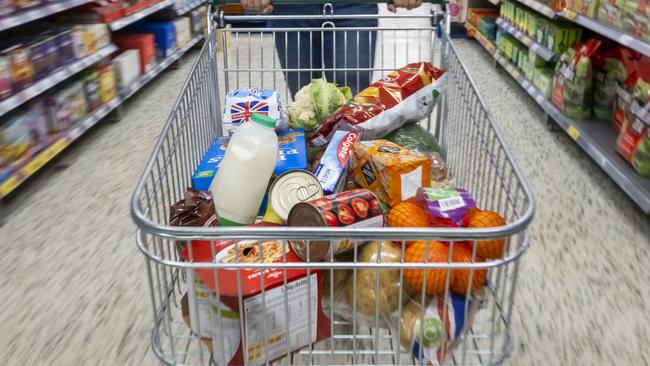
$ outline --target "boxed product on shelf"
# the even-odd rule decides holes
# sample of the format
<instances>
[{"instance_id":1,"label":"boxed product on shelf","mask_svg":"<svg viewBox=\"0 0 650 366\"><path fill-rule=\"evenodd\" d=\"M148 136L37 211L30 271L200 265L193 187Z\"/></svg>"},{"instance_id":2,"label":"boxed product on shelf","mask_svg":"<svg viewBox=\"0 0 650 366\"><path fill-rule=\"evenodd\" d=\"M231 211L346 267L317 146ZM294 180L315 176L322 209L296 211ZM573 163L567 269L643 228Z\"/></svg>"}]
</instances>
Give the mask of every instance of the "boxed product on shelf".
<instances>
[{"instance_id":1,"label":"boxed product on shelf","mask_svg":"<svg viewBox=\"0 0 650 366\"><path fill-rule=\"evenodd\" d=\"M84 93L84 88L82 83L78 81L74 81L69 84L58 91L54 92L45 98L46 115L50 132L57 132L66 130L86 116L87 112L87 108L86 97Z\"/></svg>"},{"instance_id":2,"label":"boxed product on shelf","mask_svg":"<svg viewBox=\"0 0 650 366\"><path fill-rule=\"evenodd\" d=\"M106 64L100 65L97 67L99 83L99 93L102 104L106 104L116 97L117 91L116 78L113 66L110 62Z\"/></svg>"},{"instance_id":3,"label":"boxed product on shelf","mask_svg":"<svg viewBox=\"0 0 650 366\"><path fill-rule=\"evenodd\" d=\"M10 62L8 57L0 55L0 100L4 99L12 95L12 80Z\"/></svg>"},{"instance_id":4,"label":"boxed product on shelf","mask_svg":"<svg viewBox=\"0 0 650 366\"><path fill-rule=\"evenodd\" d=\"M489 39L493 41L496 39L496 33L497 27L494 18L482 17L479 24L479 29L481 33L487 37Z\"/></svg>"},{"instance_id":5,"label":"boxed product on shelf","mask_svg":"<svg viewBox=\"0 0 650 366\"><path fill-rule=\"evenodd\" d=\"M124 32L137 33L150 33L154 34L157 53L157 57L166 58L172 55L176 48L176 30L173 22L161 22L145 22L136 24L127 28Z\"/></svg>"},{"instance_id":6,"label":"boxed product on shelf","mask_svg":"<svg viewBox=\"0 0 650 366\"><path fill-rule=\"evenodd\" d=\"M79 27L75 27L72 32L74 49L76 58L79 59L84 58L93 54L97 51L97 42L95 33L93 31Z\"/></svg>"},{"instance_id":7,"label":"boxed product on shelf","mask_svg":"<svg viewBox=\"0 0 650 366\"><path fill-rule=\"evenodd\" d=\"M123 52L114 59L113 60L113 64L116 76L117 84L120 89L123 89L129 86L140 74L140 53L138 49L131 49Z\"/></svg>"},{"instance_id":8,"label":"boxed product on shelf","mask_svg":"<svg viewBox=\"0 0 650 366\"><path fill-rule=\"evenodd\" d=\"M528 57L529 61L533 67L537 67L537 68L546 66L548 64L543 58L533 51L533 49L529 49L528 53Z\"/></svg>"},{"instance_id":9,"label":"boxed product on shelf","mask_svg":"<svg viewBox=\"0 0 650 366\"><path fill-rule=\"evenodd\" d=\"M75 41L73 31L70 27L61 26L60 24L53 23L39 24L30 27L27 31L30 36L39 37L52 38L52 42L51 46L56 48L56 67L68 65L76 61L78 58L77 52L75 48Z\"/></svg>"},{"instance_id":10,"label":"boxed product on shelf","mask_svg":"<svg viewBox=\"0 0 650 366\"><path fill-rule=\"evenodd\" d=\"M191 24L191 31L193 35L197 35L201 34L202 30L201 21L201 15L199 10L195 9L190 12L188 16L190 20Z\"/></svg>"},{"instance_id":11,"label":"boxed product on shelf","mask_svg":"<svg viewBox=\"0 0 650 366\"><path fill-rule=\"evenodd\" d=\"M109 28L106 24L94 23L96 24L79 24L75 26L76 29L80 29L94 33L95 45L95 49L100 49L110 44L111 40Z\"/></svg>"},{"instance_id":12,"label":"boxed product on shelf","mask_svg":"<svg viewBox=\"0 0 650 366\"><path fill-rule=\"evenodd\" d=\"M3 17L9 15L15 11L15 7L14 2L13 0L0 0L0 17Z\"/></svg>"},{"instance_id":13,"label":"boxed product on shelf","mask_svg":"<svg viewBox=\"0 0 650 366\"><path fill-rule=\"evenodd\" d=\"M544 67L540 68L533 68L533 84L541 94L545 96L548 99L550 99L552 91L553 81L553 76L554 70L549 67Z\"/></svg>"},{"instance_id":14,"label":"boxed product on shelf","mask_svg":"<svg viewBox=\"0 0 650 366\"><path fill-rule=\"evenodd\" d=\"M480 24L481 19L486 18L490 18L495 19L499 16L499 12L497 9L487 8L469 8L468 11L468 21L477 28Z\"/></svg>"},{"instance_id":15,"label":"boxed product on shelf","mask_svg":"<svg viewBox=\"0 0 650 366\"><path fill-rule=\"evenodd\" d=\"M12 89L14 93L18 92L31 85L34 79L34 69L30 59L29 50L21 45L14 45L0 51L0 57L6 57L9 61L12 78L11 79Z\"/></svg>"},{"instance_id":16,"label":"boxed product on shelf","mask_svg":"<svg viewBox=\"0 0 650 366\"><path fill-rule=\"evenodd\" d=\"M102 1L100 2L92 2L79 7L72 11L60 15L57 19L62 19L69 20L80 23L108 23L116 20L124 16L121 3L114 1Z\"/></svg>"},{"instance_id":17,"label":"boxed product on shelf","mask_svg":"<svg viewBox=\"0 0 650 366\"><path fill-rule=\"evenodd\" d=\"M128 34L118 35L113 38L114 43L119 47L122 52L131 49L139 50L140 64L140 72L143 74L150 70L153 65L156 56L155 41L155 36L150 33L146 33L142 34Z\"/></svg>"},{"instance_id":18,"label":"boxed product on shelf","mask_svg":"<svg viewBox=\"0 0 650 366\"><path fill-rule=\"evenodd\" d=\"M640 38L645 41L650 41L650 7L648 4L647 0L626 0L625 5L625 10L623 14L623 28L636 37Z\"/></svg>"},{"instance_id":19,"label":"boxed product on shelf","mask_svg":"<svg viewBox=\"0 0 650 366\"><path fill-rule=\"evenodd\" d=\"M49 75L57 66L57 61L58 57L57 53L55 40L52 38L45 38L43 39L31 39L29 40L25 39L22 43L29 51L30 59L33 69L34 81L39 80Z\"/></svg>"},{"instance_id":20,"label":"boxed product on shelf","mask_svg":"<svg viewBox=\"0 0 650 366\"><path fill-rule=\"evenodd\" d=\"M87 106L89 112L93 111L100 107L102 104L100 97L100 86L98 74L96 70L92 69L88 69L83 72L80 76L79 80L82 82L86 98L86 102Z\"/></svg>"},{"instance_id":21,"label":"boxed product on shelf","mask_svg":"<svg viewBox=\"0 0 650 366\"><path fill-rule=\"evenodd\" d=\"M46 146L48 139L48 133L47 124L44 115L42 103L36 103L28 108L18 111L6 121L0 124L0 168L3 168L18 160L32 151L37 151Z\"/></svg>"},{"instance_id":22,"label":"boxed product on shelf","mask_svg":"<svg viewBox=\"0 0 650 366\"><path fill-rule=\"evenodd\" d=\"M542 45L546 45L546 27L549 20L545 19L541 17L537 17L535 24L536 24L536 30L535 28L534 38L536 42Z\"/></svg>"},{"instance_id":23,"label":"boxed product on shelf","mask_svg":"<svg viewBox=\"0 0 650 366\"><path fill-rule=\"evenodd\" d=\"M207 11L208 10L207 6L202 6L198 8L200 15L200 20L201 28L203 33L206 37L208 36Z\"/></svg>"},{"instance_id":24,"label":"boxed product on shelf","mask_svg":"<svg viewBox=\"0 0 650 366\"><path fill-rule=\"evenodd\" d=\"M20 9L22 10L27 9L41 5L44 1L42 0L14 0L15 5Z\"/></svg>"},{"instance_id":25,"label":"boxed product on shelf","mask_svg":"<svg viewBox=\"0 0 650 366\"><path fill-rule=\"evenodd\" d=\"M172 21L175 27L176 33L176 44L177 48L182 48L186 46L190 41L192 37L191 32L190 20L186 17L180 17Z\"/></svg>"},{"instance_id":26,"label":"boxed product on shelf","mask_svg":"<svg viewBox=\"0 0 650 366\"><path fill-rule=\"evenodd\" d=\"M604 23L610 26L613 26L622 29L624 28L623 20L625 8L625 4L626 0L601 0L601 1L598 7L597 18Z\"/></svg>"}]
</instances>

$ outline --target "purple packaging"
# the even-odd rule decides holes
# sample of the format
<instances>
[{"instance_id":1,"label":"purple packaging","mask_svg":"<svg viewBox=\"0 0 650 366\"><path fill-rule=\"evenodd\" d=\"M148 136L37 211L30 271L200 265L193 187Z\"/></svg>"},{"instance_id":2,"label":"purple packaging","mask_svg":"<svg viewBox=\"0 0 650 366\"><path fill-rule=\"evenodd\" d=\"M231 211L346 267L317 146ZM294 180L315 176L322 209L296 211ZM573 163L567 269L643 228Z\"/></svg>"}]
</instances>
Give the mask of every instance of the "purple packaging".
<instances>
[{"instance_id":1,"label":"purple packaging","mask_svg":"<svg viewBox=\"0 0 650 366\"><path fill-rule=\"evenodd\" d=\"M345 181L344 177L349 165L348 164L353 144L358 140L360 136L359 132L351 131L339 131L335 132L324 153L314 171L314 174L323 187L325 194L334 194Z\"/></svg>"},{"instance_id":2,"label":"purple packaging","mask_svg":"<svg viewBox=\"0 0 650 366\"><path fill-rule=\"evenodd\" d=\"M419 188L416 197L416 201L422 206L427 208L429 214L434 217L447 218L459 223L463 216L470 208L475 207L475 202L472 196L467 190L460 188L434 188L429 187L425 188Z\"/></svg>"}]
</instances>

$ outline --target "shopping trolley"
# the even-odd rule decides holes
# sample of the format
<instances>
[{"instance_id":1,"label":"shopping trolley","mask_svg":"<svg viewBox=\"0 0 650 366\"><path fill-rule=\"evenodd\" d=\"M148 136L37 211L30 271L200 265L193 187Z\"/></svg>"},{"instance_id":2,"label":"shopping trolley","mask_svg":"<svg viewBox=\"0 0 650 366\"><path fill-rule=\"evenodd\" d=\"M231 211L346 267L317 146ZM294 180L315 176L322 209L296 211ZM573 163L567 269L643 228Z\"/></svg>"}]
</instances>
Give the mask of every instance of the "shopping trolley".
<instances>
[{"instance_id":1,"label":"shopping trolley","mask_svg":"<svg viewBox=\"0 0 650 366\"><path fill-rule=\"evenodd\" d=\"M213 28L196 60L167 121L133 196L132 216L137 226L137 243L146 260L150 300L153 308L152 350L162 363L172 365L227 365L234 348L239 348L244 364L420 364L422 355L400 346L400 327L388 327L377 296L375 315L363 323L357 315L355 299L348 317L337 313L335 274L342 271L355 280L359 271L376 270L375 293L380 292L380 271L399 271L400 286L404 286L404 270L446 271L445 296L450 294L449 273L454 270L467 270L470 276L487 269L487 285L475 294L467 287L467 301L460 313L473 318L450 347L440 347L444 364L473 365L500 364L513 349L512 318L520 258L529 244L528 226L533 216L533 196L446 31L438 39L437 32L448 24L439 14L394 15L400 26L385 26L382 20L377 28L336 27L336 19L384 19L377 15L339 16L328 3L322 13L307 17L319 21L321 26L310 28L228 28L226 23L278 19L268 15L242 16L216 15L210 23ZM183 197L193 172L216 137L223 134L221 125L222 103L227 92L236 88L270 88L278 91L285 107L291 104L291 95L285 83L290 72L330 75L337 72L368 73L376 80L411 61L431 61L447 70L447 84L440 101L429 118L419 123L434 133L446 158L454 185L471 191L478 207L499 212L507 221L506 226L478 229L442 228L387 228L231 227L177 227L169 225L170 206ZM213 244L225 240L259 240L274 240L281 243L284 254L292 240L348 240L358 244L344 261L333 256L322 262L288 263L285 255L280 263L242 263L240 259L226 263L216 260L213 245L210 260L200 261L191 253L181 256L178 248L187 248L190 241L202 240ZM289 32L300 31L316 38L328 34L359 43L360 32L366 32L375 44L374 63L367 68L336 62L328 67L283 68L278 58L275 41ZM225 270L241 273L250 269L279 271L285 275L279 298L264 287L264 276L260 276L261 300L253 315L247 312L239 278L231 285L238 289L236 304L229 309L219 308L223 289L218 285ZM403 247L410 241L445 241L452 250L462 242L472 244L472 263L452 262L451 251L447 262L405 263ZM327 338L312 342L316 321L311 310L307 310L307 334L292 334L298 313L289 314L289 306L296 301L312 309L316 300L312 291L325 291L320 302L327 319ZM403 249L398 263L362 262L357 260L364 241L391 240ZM482 262L476 259L477 241L505 237L505 249L501 258ZM298 296L287 290L287 270L305 270L308 284ZM193 325L189 313L199 314L198 297L214 305L209 316L209 330L201 329L201 321ZM209 270L217 288L200 294L195 288L198 270ZM262 341L249 339L250 324L242 316L261 321ZM289 340L306 336L309 341L297 350ZM317 278L315 272L330 282L329 289L318 288ZM399 307L392 316L403 317L402 295L400 291ZM425 305L425 282L417 298ZM280 342L281 353L271 347L271 342ZM266 333L282 329L276 338ZM199 296L188 302L185 295ZM284 15L283 20L300 18Z\"/></svg>"}]
</instances>

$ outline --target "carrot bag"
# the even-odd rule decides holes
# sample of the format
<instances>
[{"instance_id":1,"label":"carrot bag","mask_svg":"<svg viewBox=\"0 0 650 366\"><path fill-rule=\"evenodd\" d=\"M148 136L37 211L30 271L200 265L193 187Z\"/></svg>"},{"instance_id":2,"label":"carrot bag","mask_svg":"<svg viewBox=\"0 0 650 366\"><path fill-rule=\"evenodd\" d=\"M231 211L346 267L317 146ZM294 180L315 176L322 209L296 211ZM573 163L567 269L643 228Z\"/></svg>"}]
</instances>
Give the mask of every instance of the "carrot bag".
<instances>
[{"instance_id":1,"label":"carrot bag","mask_svg":"<svg viewBox=\"0 0 650 366\"><path fill-rule=\"evenodd\" d=\"M328 118L313 135L309 142L312 147L321 147L327 144L337 129L361 131L364 140L372 140L381 138L408 122L417 122L429 116L438 97L444 85L445 71L439 69L427 62L409 64L374 83L359 93L349 102Z\"/></svg>"}]
</instances>

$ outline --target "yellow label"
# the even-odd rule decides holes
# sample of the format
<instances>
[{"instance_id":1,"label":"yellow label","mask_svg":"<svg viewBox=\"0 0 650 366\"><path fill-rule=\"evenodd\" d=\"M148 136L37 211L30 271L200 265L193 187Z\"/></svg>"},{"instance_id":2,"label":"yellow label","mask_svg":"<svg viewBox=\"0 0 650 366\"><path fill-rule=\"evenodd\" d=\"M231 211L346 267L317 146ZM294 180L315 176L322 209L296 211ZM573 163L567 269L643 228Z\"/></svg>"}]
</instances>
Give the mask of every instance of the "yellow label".
<instances>
[{"instance_id":1,"label":"yellow label","mask_svg":"<svg viewBox=\"0 0 650 366\"><path fill-rule=\"evenodd\" d=\"M511 74L513 78L517 79L520 75L519 71L515 69L514 68L510 74Z\"/></svg>"},{"instance_id":2,"label":"yellow label","mask_svg":"<svg viewBox=\"0 0 650 366\"><path fill-rule=\"evenodd\" d=\"M578 14L571 10L565 10L565 14L564 14L566 18L570 20L574 20L577 15Z\"/></svg>"},{"instance_id":3,"label":"yellow label","mask_svg":"<svg viewBox=\"0 0 650 366\"><path fill-rule=\"evenodd\" d=\"M0 197L3 197L7 195L12 191L20 184L21 180L15 175L13 175L2 183L2 185L0 185Z\"/></svg>"},{"instance_id":4,"label":"yellow label","mask_svg":"<svg viewBox=\"0 0 650 366\"><path fill-rule=\"evenodd\" d=\"M580 134L579 130L572 125L571 124L567 130L568 135L575 141L579 138Z\"/></svg>"},{"instance_id":5,"label":"yellow label","mask_svg":"<svg viewBox=\"0 0 650 366\"><path fill-rule=\"evenodd\" d=\"M521 40L524 45L528 46L530 43L530 38L526 37L522 37L522 39Z\"/></svg>"},{"instance_id":6,"label":"yellow label","mask_svg":"<svg viewBox=\"0 0 650 366\"><path fill-rule=\"evenodd\" d=\"M20 170L21 174L28 176L32 175L55 156L63 150L69 143L67 139L60 139L40 154L38 155L31 161Z\"/></svg>"}]
</instances>

